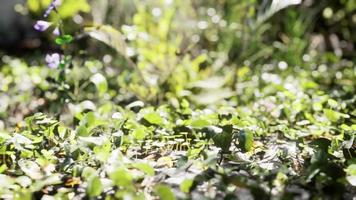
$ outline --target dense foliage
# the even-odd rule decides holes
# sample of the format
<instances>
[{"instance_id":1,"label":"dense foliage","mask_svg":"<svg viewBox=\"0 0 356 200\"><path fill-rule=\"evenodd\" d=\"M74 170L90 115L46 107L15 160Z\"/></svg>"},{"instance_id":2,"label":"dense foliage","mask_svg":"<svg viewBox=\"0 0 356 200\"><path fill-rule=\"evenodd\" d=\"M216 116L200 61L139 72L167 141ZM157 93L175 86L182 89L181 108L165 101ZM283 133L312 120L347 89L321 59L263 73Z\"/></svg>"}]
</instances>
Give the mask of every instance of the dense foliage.
<instances>
[{"instance_id":1,"label":"dense foliage","mask_svg":"<svg viewBox=\"0 0 356 200\"><path fill-rule=\"evenodd\" d=\"M55 0L29 0L20 8L37 21L35 28L41 31L41 45L19 58L1 51L0 88L0 198L5 199L203 199L353 199L356 195L356 66L355 47L356 1L327 1L207 0L181 1L177 0L117 1Z\"/></svg>"}]
</instances>

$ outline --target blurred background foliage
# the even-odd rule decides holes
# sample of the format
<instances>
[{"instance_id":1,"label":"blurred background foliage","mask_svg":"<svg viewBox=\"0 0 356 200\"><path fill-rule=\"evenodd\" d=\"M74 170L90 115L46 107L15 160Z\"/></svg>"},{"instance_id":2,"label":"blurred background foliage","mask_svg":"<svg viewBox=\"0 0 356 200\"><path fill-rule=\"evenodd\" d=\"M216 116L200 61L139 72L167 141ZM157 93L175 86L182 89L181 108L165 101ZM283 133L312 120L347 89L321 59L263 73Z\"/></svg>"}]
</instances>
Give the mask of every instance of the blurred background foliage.
<instances>
[{"instance_id":1,"label":"blurred background foliage","mask_svg":"<svg viewBox=\"0 0 356 200\"><path fill-rule=\"evenodd\" d=\"M10 56L22 55L32 67L25 70L32 71L42 81L36 80L42 87L34 89L35 95L53 103L47 105L56 111L65 100L79 102L89 99L103 103L109 100L123 104L137 100L155 105L163 101L175 101L186 98L203 107L228 98L233 98L236 104L244 104L255 100L254 91L244 88L244 81L254 81L265 73L276 73L285 78L293 74L315 78L322 87L347 87L346 95L354 93L352 77L342 82L340 86L334 82L338 71L349 70L355 60L354 50L356 39L352 32L356 25L356 1L337 0L272 1L266 0L199 0L193 1L155 0L109 0L105 1L73 0L63 0L63 4L59 9L60 17L65 25L65 32L75 35L75 43L65 49L74 59L72 66L67 70L68 78L66 87L55 84L56 71L48 73L48 69L39 69L43 62L40 56L44 52L59 51L58 47L50 42L53 36L49 33L40 35L32 30L33 19L39 19L51 0L21 0L10 2L1 0L2 7L12 8L1 14L3 19L9 16L1 25L1 37L0 41L4 75L10 80L14 71L8 68ZM3 77L3 91L8 92L12 81ZM50 20L57 21L59 16L51 15ZM324 69L336 73L322 73ZM21 34L16 35L17 30L21 30ZM58 89L64 93L57 95ZM20 20L28 23L16 23ZM342 78L348 77L348 72Z\"/></svg>"}]
</instances>

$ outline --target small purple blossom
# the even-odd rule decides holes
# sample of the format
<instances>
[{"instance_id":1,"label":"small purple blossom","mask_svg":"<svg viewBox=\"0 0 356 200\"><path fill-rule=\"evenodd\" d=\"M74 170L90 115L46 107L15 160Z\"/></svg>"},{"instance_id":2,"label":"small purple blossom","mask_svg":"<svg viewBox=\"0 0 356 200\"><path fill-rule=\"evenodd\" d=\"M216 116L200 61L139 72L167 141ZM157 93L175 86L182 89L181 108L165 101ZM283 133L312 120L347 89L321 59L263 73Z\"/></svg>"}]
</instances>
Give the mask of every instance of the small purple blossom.
<instances>
[{"instance_id":1,"label":"small purple blossom","mask_svg":"<svg viewBox=\"0 0 356 200\"><path fill-rule=\"evenodd\" d=\"M61 5L62 1L60 0L53 0L52 3L55 7L59 7Z\"/></svg>"},{"instance_id":2,"label":"small purple blossom","mask_svg":"<svg viewBox=\"0 0 356 200\"><path fill-rule=\"evenodd\" d=\"M35 30L43 32L44 31L48 29L51 25L51 23L43 20L38 20L34 26L34 28Z\"/></svg>"},{"instance_id":3,"label":"small purple blossom","mask_svg":"<svg viewBox=\"0 0 356 200\"><path fill-rule=\"evenodd\" d=\"M45 59L47 63L47 64L50 68L54 69L58 68L59 65L61 61L61 57L60 54L56 53L52 53L54 54L47 54Z\"/></svg>"},{"instance_id":4,"label":"small purple blossom","mask_svg":"<svg viewBox=\"0 0 356 200\"><path fill-rule=\"evenodd\" d=\"M59 36L60 34L60 29L57 27L56 27L53 32L54 35Z\"/></svg>"},{"instance_id":5,"label":"small purple blossom","mask_svg":"<svg viewBox=\"0 0 356 200\"><path fill-rule=\"evenodd\" d=\"M55 10L55 8L60 6L62 2L61 0L52 0L51 4L50 4L45 12L44 16L45 18L49 16L49 15L52 11L54 8Z\"/></svg>"}]
</instances>

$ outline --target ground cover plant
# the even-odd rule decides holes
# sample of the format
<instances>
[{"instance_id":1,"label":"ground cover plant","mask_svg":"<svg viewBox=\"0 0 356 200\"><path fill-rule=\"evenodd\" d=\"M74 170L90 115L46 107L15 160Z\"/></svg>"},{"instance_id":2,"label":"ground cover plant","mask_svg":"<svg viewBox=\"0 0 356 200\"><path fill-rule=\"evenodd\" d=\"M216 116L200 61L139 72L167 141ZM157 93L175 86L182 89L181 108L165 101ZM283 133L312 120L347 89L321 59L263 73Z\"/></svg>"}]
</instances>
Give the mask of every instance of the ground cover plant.
<instances>
[{"instance_id":1,"label":"ground cover plant","mask_svg":"<svg viewBox=\"0 0 356 200\"><path fill-rule=\"evenodd\" d=\"M156 0L113 1L65 0L28 0L13 2L10 7L27 22L21 30L26 30L14 45L0 44L0 199L161 199L165 200L184 199L355 199L356 195L356 93L356 55L355 51L356 1L270 0L198 0L194 1ZM0 19L0 35L5 38L16 35L5 27ZM0 7L6 4L0 1Z\"/></svg>"}]
</instances>

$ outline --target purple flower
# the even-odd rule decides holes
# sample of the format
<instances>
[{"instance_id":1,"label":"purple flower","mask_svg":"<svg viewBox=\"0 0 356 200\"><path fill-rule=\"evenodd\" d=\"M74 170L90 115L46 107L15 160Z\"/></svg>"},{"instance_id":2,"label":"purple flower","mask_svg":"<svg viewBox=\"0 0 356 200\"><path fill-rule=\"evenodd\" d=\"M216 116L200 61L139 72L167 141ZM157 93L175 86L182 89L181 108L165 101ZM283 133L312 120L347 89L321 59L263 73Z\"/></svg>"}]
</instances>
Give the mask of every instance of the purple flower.
<instances>
[{"instance_id":1,"label":"purple flower","mask_svg":"<svg viewBox=\"0 0 356 200\"><path fill-rule=\"evenodd\" d=\"M60 0L53 0L52 3L55 7L59 7L61 5L62 1Z\"/></svg>"},{"instance_id":2,"label":"purple flower","mask_svg":"<svg viewBox=\"0 0 356 200\"><path fill-rule=\"evenodd\" d=\"M59 36L60 34L60 29L57 27L56 27L53 32L54 35Z\"/></svg>"},{"instance_id":3,"label":"purple flower","mask_svg":"<svg viewBox=\"0 0 356 200\"><path fill-rule=\"evenodd\" d=\"M49 15L52 11L52 10L61 5L62 1L61 3L61 0L52 0L51 4L50 4L45 12L44 16L45 18L49 16Z\"/></svg>"},{"instance_id":4,"label":"purple flower","mask_svg":"<svg viewBox=\"0 0 356 200\"><path fill-rule=\"evenodd\" d=\"M53 69L58 68L59 65L61 61L61 57L60 54L56 53L52 53L54 54L47 54L45 59L47 63L48 66Z\"/></svg>"},{"instance_id":5,"label":"purple flower","mask_svg":"<svg viewBox=\"0 0 356 200\"><path fill-rule=\"evenodd\" d=\"M51 25L51 23L43 20L38 20L34 26L34 28L35 30L43 32L44 31L48 29Z\"/></svg>"}]
</instances>

